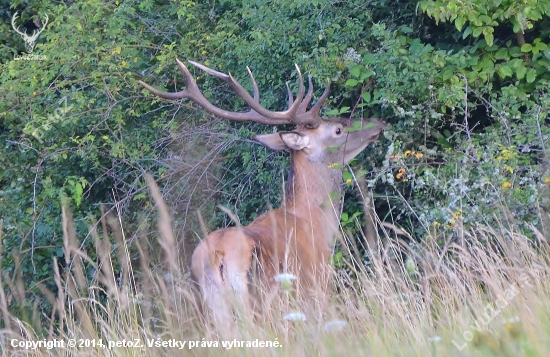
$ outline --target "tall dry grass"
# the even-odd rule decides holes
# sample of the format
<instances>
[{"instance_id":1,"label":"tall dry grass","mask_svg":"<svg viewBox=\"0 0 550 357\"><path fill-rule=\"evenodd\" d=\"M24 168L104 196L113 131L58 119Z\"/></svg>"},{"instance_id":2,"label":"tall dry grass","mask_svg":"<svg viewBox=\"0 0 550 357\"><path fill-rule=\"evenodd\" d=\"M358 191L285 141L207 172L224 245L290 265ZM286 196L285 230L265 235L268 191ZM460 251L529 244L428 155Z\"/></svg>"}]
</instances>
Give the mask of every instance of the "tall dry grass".
<instances>
[{"instance_id":1,"label":"tall dry grass","mask_svg":"<svg viewBox=\"0 0 550 357\"><path fill-rule=\"evenodd\" d=\"M428 231L425 241L412 245L381 228L382 250L371 257L370 265L360 264L360 248L365 237L344 237L353 242L344 258L348 265L345 273L335 274L336 291L325 299L302 301L299 296L282 292L254 321L235 304L236 327L231 341L269 341L282 347L223 347L221 343L229 326L217 326L201 317L191 291L188 276L177 256L168 212L154 183L149 181L150 190L159 211L157 243L165 254L162 262L152 262L137 240L133 243L139 257L139 266L131 266L131 255L121 219L107 215L98 231L92 230L96 255L93 259L80 248L69 210L63 208L64 261L54 264L60 268L52 272L57 288L55 293L40 287L51 308L47 316L41 314L42 308L25 296L25 284L15 276L1 275L2 285L8 287L0 292L0 311L3 322L0 338L2 356L102 355L107 356L219 356L338 356L546 356L550 343L549 247L544 236L532 226L532 239L503 225L495 227L480 226L464 233L462 239L449 238L443 246L435 243L438 233ZM26 350L20 343L62 340L64 345L49 349L45 346ZM14 301L33 312L23 319L11 309ZM200 347L215 340L220 347ZM184 348L173 347L175 341L186 342ZM128 341L139 341L139 347L128 347ZM148 346L163 342L169 346ZM69 341L76 341L77 346L69 346ZM118 341L119 347L108 346Z\"/></svg>"}]
</instances>

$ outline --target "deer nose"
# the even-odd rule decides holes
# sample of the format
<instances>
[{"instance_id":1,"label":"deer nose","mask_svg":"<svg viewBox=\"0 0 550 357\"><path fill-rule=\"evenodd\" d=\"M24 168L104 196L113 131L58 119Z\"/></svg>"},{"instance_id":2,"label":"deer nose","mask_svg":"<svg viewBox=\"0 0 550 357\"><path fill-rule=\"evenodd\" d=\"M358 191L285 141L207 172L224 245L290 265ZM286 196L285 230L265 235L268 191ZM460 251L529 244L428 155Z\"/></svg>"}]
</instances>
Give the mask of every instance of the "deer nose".
<instances>
[{"instance_id":1,"label":"deer nose","mask_svg":"<svg viewBox=\"0 0 550 357\"><path fill-rule=\"evenodd\" d=\"M370 121L376 124L382 128L382 129L386 127L387 125L387 124L384 120L377 118L372 118Z\"/></svg>"}]
</instances>

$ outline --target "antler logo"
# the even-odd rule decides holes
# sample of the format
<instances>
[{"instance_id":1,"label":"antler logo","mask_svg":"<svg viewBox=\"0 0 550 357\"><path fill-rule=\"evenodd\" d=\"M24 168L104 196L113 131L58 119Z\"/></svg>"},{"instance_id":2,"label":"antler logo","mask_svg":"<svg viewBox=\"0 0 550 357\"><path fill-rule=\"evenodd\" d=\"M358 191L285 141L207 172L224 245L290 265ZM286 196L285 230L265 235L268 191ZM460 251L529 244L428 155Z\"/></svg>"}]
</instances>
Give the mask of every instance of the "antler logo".
<instances>
[{"instance_id":1,"label":"antler logo","mask_svg":"<svg viewBox=\"0 0 550 357\"><path fill-rule=\"evenodd\" d=\"M45 28L47 24L49 19L46 13L45 20L41 26L39 26L39 29L33 31L33 33L31 36L27 35L26 30L23 32L20 31L18 25L17 27L15 23L18 17L18 11L13 15L11 23L14 30L22 36L25 42L25 46L28 54L32 53L37 39L40 34ZM37 22L40 23L39 19Z\"/></svg>"}]
</instances>

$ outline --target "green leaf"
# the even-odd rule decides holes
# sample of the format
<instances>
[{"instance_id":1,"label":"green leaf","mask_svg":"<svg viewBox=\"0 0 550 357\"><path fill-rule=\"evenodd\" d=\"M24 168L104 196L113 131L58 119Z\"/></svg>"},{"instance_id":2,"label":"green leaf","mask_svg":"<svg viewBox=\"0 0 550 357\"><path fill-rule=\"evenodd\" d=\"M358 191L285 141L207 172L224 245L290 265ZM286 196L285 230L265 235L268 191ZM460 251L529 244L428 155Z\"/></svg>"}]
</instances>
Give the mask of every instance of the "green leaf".
<instances>
[{"instance_id":1,"label":"green leaf","mask_svg":"<svg viewBox=\"0 0 550 357\"><path fill-rule=\"evenodd\" d=\"M364 80L369 78L375 74L373 71L363 71L359 79L362 82L364 82Z\"/></svg>"},{"instance_id":2,"label":"green leaf","mask_svg":"<svg viewBox=\"0 0 550 357\"><path fill-rule=\"evenodd\" d=\"M499 69L499 73L500 73L502 78L511 77L512 77L513 73L512 68L506 65L501 65Z\"/></svg>"},{"instance_id":3,"label":"green leaf","mask_svg":"<svg viewBox=\"0 0 550 357\"><path fill-rule=\"evenodd\" d=\"M531 52L533 48L531 44L523 44L525 45L521 46L521 52L527 53L525 52Z\"/></svg>"},{"instance_id":4,"label":"green leaf","mask_svg":"<svg viewBox=\"0 0 550 357\"><path fill-rule=\"evenodd\" d=\"M538 54L541 51L547 48L547 45L545 43L541 42L537 42L533 48L532 50L534 54Z\"/></svg>"},{"instance_id":5,"label":"green leaf","mask_svg":"<svg viewBox=\"0 0 550 357\"><path fill-rule=\"evenodd\" d=\"M484 31L484 35L485 41L486 41L488 46L492 46L493 45L494 37L493 33L487 32L486 34Z\"/></svg>"},{"instance_id":6,"label":"green leaf","mask_svg":"<svg viewBox=\"0 0 550 357\"><path fill-rule=\"evenodd\" d=\"M363 58L363 62L366 64L372 63L376 61L376 57L375 55L371 53L366 53Z\"/></svg>"},{"instance_id":7,"label":"green leaf","mask_svg":"<svg viewBox=\"0 0 550 357\"><path fill-rule=\"evenodd\" d=\"M348 79L345 84L346 87L355 87L358 83L359 82L355 79Z\"/></svg>"},{"instance_id":8,"label":"green leaf","mask_svg":"<svg viewBox=\"0 0 550 357\"><path fill-rule=\"evenodd\" d=\"M504 48L500 48L495 54L495 58L498 59L506 59L506 60L510 58L509 56L508 49Z\"/></svg>"},{"instance_id":9,"label":"green leaf","mask_svg":"<svg viewBox=\"0 0 550 357\"><path fill-rule=\"evenodd\" d=\"M509 53L511 57L517 57L521 56L521 49L517 46L516 46L509 49Z\"/></svg>"},{"instance_id":10,"label":"green leaf","mask_svg":"<svg viewBox=\"0 0 550 357\"><path fill-rule=\"evenodd\" d=\"M368 122L370 123L366 123L368 124L366 125L362 128L367 129L373 127L377 126L376 125L376 124L372 122Z\"/></svg>"},{"instance_id":11,"label":"green leaf","mask_svg":"<svg viewBox=\"0 0 550 357\"><path fill-rule=\"evenodd\" d=\"M437 141L440 146L444 148L451 148L452 146L447 140L443 138L439 138Z\"/></svg>"},{"instance_id":12,"label":"green leaf","mask_svg":"<svg viewBox=\"0 0 550 357\"><path fill-rule=\"evenodd\" d=\"M526 67L522 65L516 69L516 76L518 80L522 80L525 76L527 71L527 68Z\"/></svg>"},{"instance_id":13,"label":"green leaf","mask_svg":"<svg viewBox=\"0 0 550 357\"><path fill-rule=\"evenodd\" d=\"M476 27L473 31L472 33L473 37L479 37L479 35L483 32L483 28L481 27Z\"/></svg>"},{"instance_id":14,"label":"green leaf","mask_svg":"<svg viewBox=\"0 0 550 357\"><path fill-rule=\"evenodd\" d=\"M486 24L490 24L492 21L492 20L489 16L485 15L483 15L479 17L480 21L481 21Z\"/></svg>"},{"instance_id":15,"label":"green leaf","mask_svg":"<svg viewBox=\"0 0 550 357\"><path fill-rule=\"evenodd\" d=\"M350 172L346 171L344 171L342 175L344 182L352 181L353 179L353 178Z\"/></svg>"},{"instance_id":16,"label":"green leaf","mask_svg":"<svg viewBox=\"0 0 550 357\"><path fill-rule=\"evenodd\" d=\"M354 65L354 66L350 68L350 73L352 76L357 78L361 76L360 75L364 67L359 65Z\"/></svg>"},{"instance_id":17,"label":"green leaf","mask_svg":"<svg viewBox=\"0 0 550 357\"><path fill-rule=\"evenodd\" d=\"M536 45L534 46L539 50L543 50L549 47L548 46L546 43L537 41L536 40L541 40L539 39L535 39Z\"/></svg>"},{"instance_id":18,"label":"green leaf","mask_svg":"<svg viewBox=\"0 0 550 357\"><path fill-rule=\"evenodd\" d=\"M370 103L371 101L371 96L370 92L364 92L362 95L363 100L366 102Z\"/></svg>"},{"instance_id":19,"label":"green leaf","mask_svg":"<svg viewBox=\"0 0 550 357\"><path fill-rule=\"evenodd\" d=\"M455 21L455 25L458 31L461 31L465 23L465 19L461 17L457 17L457 19Z\"/></svg>"},{"instance_id":20,"label":"green leaf","mask_svg":"<svg viewBox=\"0 0 550 357\"><path fill-rule=\"evenodd\" d=\"M471 25L467 27L464 32L462 37L463 37L464 40L472 31L472 27Z\"/></svg>"},{"instance_id":21,"label":"green leaf","mask_svg":"<svg viewBox=\"0 0 550 357\"><path fill-rule=\"evenodd\" d=\"M442 76L443 80L448 80L453 76L454 72L452 68L450 68L443 71Z\"/></svg>"},{"instance_id":22,"label":"green leaf","mask_svg":"<svg viewBox=\"0 0 550 357\"><path fill-rule=\"evenodd\" d=\"M513 68L518 68L523 65L523 60L519 58L516 58L508 62L509 63L507 64Z\"/></svg>"},{"instance_id":23,"label":"green leaf","mask_svg":"<svg viewBox=\"0 0 550 357\"><path fill-rule=\"evenodd\" d=\"M536 70L532 68L531 68L527 71L526 78L527 82L530 83L534 82L534 81L536 78Z\"/></svg>"}]
</instances>

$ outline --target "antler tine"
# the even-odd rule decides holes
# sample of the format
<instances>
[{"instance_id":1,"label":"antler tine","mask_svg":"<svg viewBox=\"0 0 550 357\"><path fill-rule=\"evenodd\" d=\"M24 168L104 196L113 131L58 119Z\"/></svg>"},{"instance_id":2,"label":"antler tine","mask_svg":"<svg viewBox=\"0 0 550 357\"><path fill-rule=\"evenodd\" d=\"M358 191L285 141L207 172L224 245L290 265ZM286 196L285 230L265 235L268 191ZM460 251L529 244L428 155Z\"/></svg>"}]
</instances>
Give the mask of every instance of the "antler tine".
<instances>
[{"instance_id":1,"label":"antler tine","mask_svg":"<svg viewBox=\"0 0 550 357\"><path fill-rule=\"evenodd\" d=\"M313 96L313 85L312 80L310 74L308 77L308 91L304 99L300 105L297 113L300 114L306 113L307 109L308 106Z\"/></svg>"},{"instance_id":2,"label":"antler tine","mask_svg":"<svg viewBox=\"0 0 550 357\"><path fill-rule=\"evenodd\" d=\"M259 89L252 72L248 66L246 67L249 74L250 78L253 88L253 99L258 103L260 102L260 98Z\"/></svg>"},{"instance_id":3,"label":"antler tine","mask_svg":"<svg viewBox=\"0 0 550 357\"><path fill-rule=\"evenodd\" d=\"M303 93L304 89L303 82L303 78L301 74L301 70L300 70L298 65L296 63L295 65L299 79L299 91L296 100L296 102L294 101L293 94L289 86L288 82L285 83L286 85L287 90L288 94L288 108L292 107L295 103L299 103L296 111L296 115L300 113L300 109L302 105L301 100L302 102ZM308 94L309 96L309 91Z\"/></svg>"},{"instance_id":4,"label":"antler tine","mask_svg":"<svg viewBox=\"0 0 550 357\"><path fill-rule=\"evenodd\" d=\"M41 32L42 32L44 28L45 28L49 21L49 18L47 14L45 14L45 21L42 25L41 28L42 28Z\"/></svg>"},{"instance_id":5,"label":"antler tine","mask_svg":"<svg viewBox=\"0 0 550 357\"><path fill-rule=\"evenodd\" d=\"M164 92L156 89L144 82L140 80L138 83L157 96L167 99L171 100L175 100L185 98L196 100L190 94L188 90L189 89L193 90L195 87L198 92L198 87L194 79L190 73L185 65L180 61L177 58L176 61L180 68L184 76L184 80L186 85L186 89L176 92Z\"/></svg>"},{"instance_id":6,"label":"antler tine","mask_svg":"<svg viewBox=\"0 0 550 357\"><path fill-rule=\"evenodd\" d=\"M19 30L19 26L16 26L15 21L17 20L18 16L18 11L16 11L16 12L12 18L11 25L12 23L12 26L17 33L23 36L27 36L26 34L26 30L24 33Z\"/></svg>"},{"instance_id":7,"label":"antler tine","mask_svg":"<svg viewBox=\"0 0 550 357\"><path fill-rule=\"evenodd\" d=\"M291 107L294 102L293 95L291 90L288 84L288 82L285 82L286 86L288 95L288 107Z\"/></svg>"},{"instance_id":8,"label":"antler tine","mask_svg":"<svg viewBox=\"0 0 550 357\"><path fill-rule=\"evenodd\" d=\"M298 109L304 90L303 79L298 66L296 64L296 67L300 81L299 91L297 99L287 110L280 112L271 111L261 106L258 101L251 97L247 90L230 74L227 74L213 70L203 65L193 61L188 61L192 64L204 71L228 83L238 96L246 102L254 111L263 116L275 120L284 120L289 124L296 123L294 124L299 124L295 119L295 114ZM254 86L255 81L254 79L253 84Z\"/></svg>"},{"instance_id":9,"label":"antler tine","mask_svg":"<svg viewBox=\"0 0 550 357\"><path fill-rule=\"evenodd\" d=\"M303 99L304 91L304 85L303 78L299 67L296 63L295 65L295 69L296 68L299 79L299 90L296 98L296 102L292 105L296 105L296 103L298 103L297 108L298 109Z\"/></svg>"},{"instance_id":10,"label":"antler tine","mask_svg":"<svg viewBox=\"0 0 550 357\"><path fill-rule=\"evenodd\" d=\"M223 79L221 80L228 82L232 76L227 74L214 70L199 63L194 61L188 60L188 62L202 70L207 73L218 78ZM179 59L175 59L179 62L180 63Z\"/></svg>"},{"instance_id":11,"label":"antler tine","mask_svg":"<svg viewBox=\"0 0 550 357\"><path fill-rule=\"evenodd\" d=\"M330 92L330 81L327 81L327 86L325 90L315 105L308 111L307 108L310 103L313 96L313 86L311 77L310 75L308 79L309 85L308 92L305 98L301 102L298 110L296 114L296 123L311 128L315 128L319 126L323 119L319 114L321 108L328 97Z\"/></svg>"},{"instance_id":12,"label":"antler tine","mask_svg":"<svg viewBox=\"0 0 550 357\"><path fill-rule=\"evenodd\" d=\"M288 96L288 108L296 108L295 112L296 116L300 114L303 103L303 99L302 101L304 91L303 78L299 66L295 64L299 79L299 89L295 102L294 100L292 91L287 81L286 85ZM296 125L301 124L301 122L297 117L293 121ZM308 95L309 97L309 90ZM306 106L307 108L307 103Z\"/></svg>"},{"instance_id":13,"label":"antler tine","mask_svg":"<svg viewBox=\"0 0 550 357\"><path fill-rule=\"evenodd\" d=\"M330 80L327 80L327 85L324 92L323 93L317 102L311 109L308 113L311 113L312 115L319 116L320 109L321 109L329 95L330 91Z\"/></svg>"}]
</instances>

